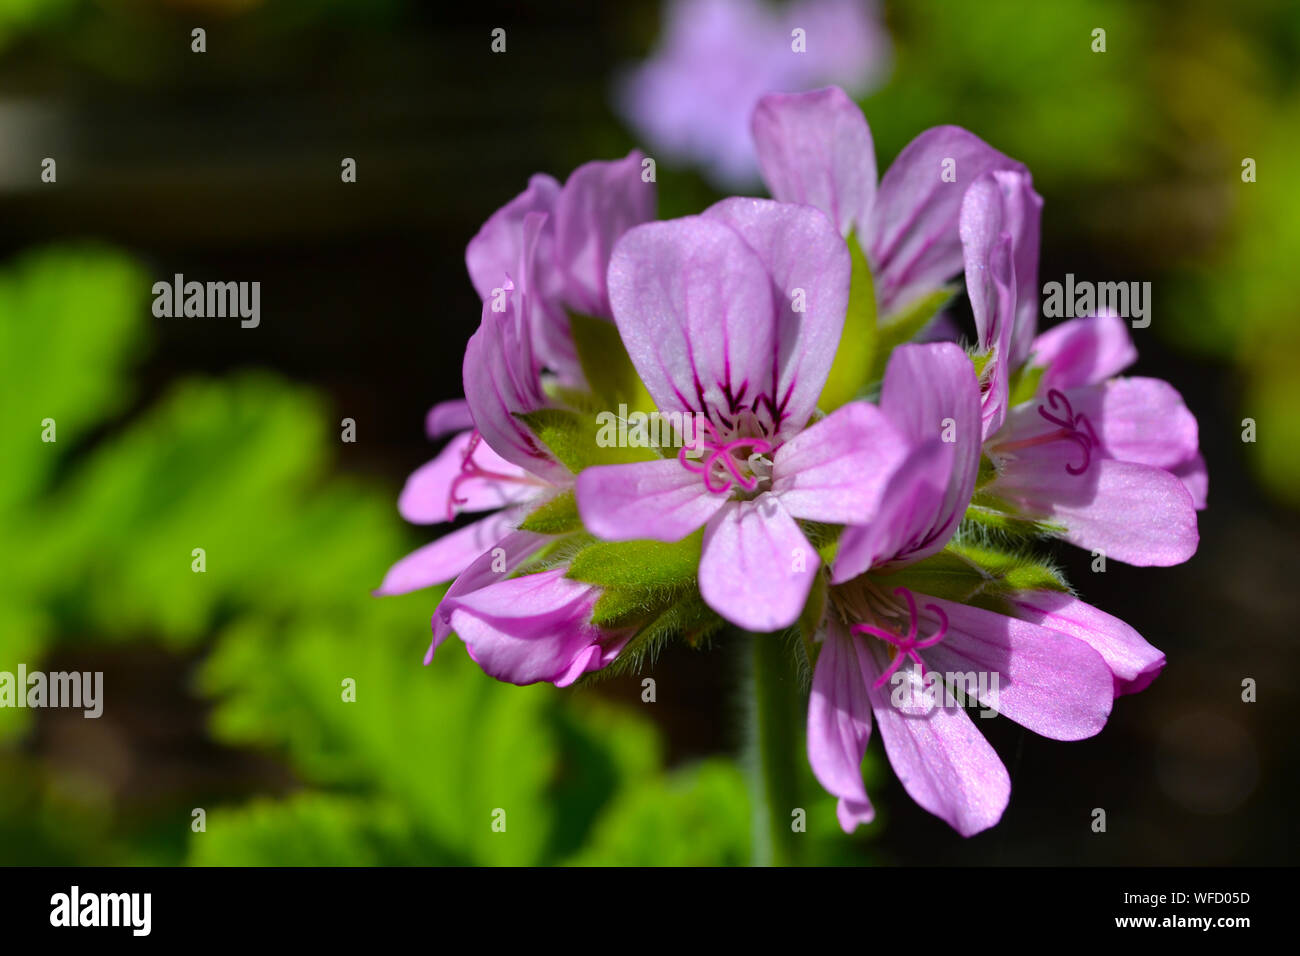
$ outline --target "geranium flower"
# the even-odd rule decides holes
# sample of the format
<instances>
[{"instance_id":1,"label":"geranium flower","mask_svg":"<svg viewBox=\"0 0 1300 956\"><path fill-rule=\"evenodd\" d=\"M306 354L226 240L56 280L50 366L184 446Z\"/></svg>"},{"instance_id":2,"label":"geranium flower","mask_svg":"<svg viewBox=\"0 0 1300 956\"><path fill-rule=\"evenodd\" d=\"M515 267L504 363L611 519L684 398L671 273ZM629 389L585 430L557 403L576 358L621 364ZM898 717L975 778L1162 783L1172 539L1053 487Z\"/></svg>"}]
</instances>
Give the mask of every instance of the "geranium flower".
<instances>
[{"instance_id":1,"label":"geranium flower","mask_svg":"<svg viewBox=\"0 0 1300 956\"><path fill-rule=\"evenodd\" d=\"M1068 631L890 585L888 575L945 547L968 501L980 455L981 422L979 388L970 359L955 345L942 343L898 347L887 368L880 406L892 429L871 437L876 441L908 441L911 449L891 475L873 522L845 529L833 567L809 702L807 753L816 777L837 798L840 823L847 832L875 817L859 771L875 716L890 762L909 796L967 836L997 823L1008 801L1010 784L1004 765L961 706L921 706L927 667L944 674L997 674L997 685L976 684L979 701L1042 736L1071 741L1096 734L1106 722L1115 692L1115 680L1104 658L1078 632L1092 628L1119 644L1132 629L1094 616ZM1042 622L1062 620L1042 612Z\"/></svg>"},{"instance_id":2,"label":"geranium flower","mask_svg":"<svg viewBox=\"0 0 1300 956\"><path fill-rule=\"evenodd\" d=\"M633 364L660 411L697 416L704 422L696 441L675 456L654 461L586 468L577 479L577 503L586 529L603 539L677 541L704 526L698 588L706 604L740 627L770 632L796 620L821 560L795 519L839 524L870 520L899 444L868 441L882 419L880 410L864 402L852 403L809 425L837 346L847 303L850 267L847 249L830 220L816 209L764 200L731 198L712 207L701 216L641 226L629 231L613 251L609 279L615 321Z\"/></svg>"}]
</instances>

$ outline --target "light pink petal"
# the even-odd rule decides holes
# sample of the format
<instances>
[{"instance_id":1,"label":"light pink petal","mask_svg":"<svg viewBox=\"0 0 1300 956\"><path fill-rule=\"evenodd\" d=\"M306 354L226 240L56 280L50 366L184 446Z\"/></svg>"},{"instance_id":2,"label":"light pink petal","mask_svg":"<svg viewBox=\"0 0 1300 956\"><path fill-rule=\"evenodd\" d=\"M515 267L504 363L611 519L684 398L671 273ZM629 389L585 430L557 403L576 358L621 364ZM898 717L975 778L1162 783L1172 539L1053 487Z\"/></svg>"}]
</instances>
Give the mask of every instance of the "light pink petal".
<instances>
[{"instance_id":1,"label":"light pink petal","mask_svg":"<svg viewBox=\"0 0 1300 956\"><path fill-rule=\"evenodd\" d=\"M680 540L699 528L727 502L727 495L710 493L705 486L703 476L688 470L675 458L625 464L589 467L580 473L576 482L577 505L584 525L590 533L609 541L648 539L671 542Z\"/></svg>"},{"instance_id":2,"label":"light pink petal","mask_svg":"<svg viewBox=\"0 0 1300 956\"><path fill-rule=\"evenodd\" d=\"M1045 591L1019 593L1014 599L1015 613L1034 624L1070 635L1086 643L1099 653L1113 674L1115 695L1136 693L1144 689L1157 677L1165 665L1165 655L1145 640L1128 624L1066 593Z\"/></svg>"},{"instance_id":3,"label":"light pink petal","mask_svg":"<svg viewBox=\"0 0 1300 956\"><path fill-rule=\"evenodd\" d=\"M870 651L860 656L866 668L868 691L878 730L890 762L902 786L917 804L946 822L964 836L970 836L997 824L1009 801L1010 781L1005 766L963 709L956 707L934 707L925 716L902 711L891 704L891 695L898 689L891 681L878 688L871 686L883 673L889 662L882 641L870 641ZM910 699L924 692L915 666L908 662L899 668L905 698Z\"/></svg>"},{"instance_id":4,"label":"light pink petal","mask_svg":"<svg viewBox=\"0 0 1300 956\"><path fill-rule=\"evenodd\" d=\"M841 88L831 87L804 93L772 93L762 98L753 114L752 128L760 166L772 197L782 202L812 205L827 214L843 237L856 228L861 232L876 195L877 172L871 133L860 109Z\"/></svg>"},{"instance_id":5,"label":"light pink petal","mask_svg":"<svg viewBox=\"0 0 1300 956\"><path fill-rule=\"evenodd\" d=\"M991 354L981 374L983 390L981 398L982 434L986 436L998 430L1005 418L1009 397L1009 378L1013 371L1009 356L1016 308L1016 280L1013 255L1013 238L1006 224L1005 197L993 175L986 175L971 185L962 203L959 224L968 294L972 308L980 351Z\"/></svg>"},{"instance_id":6,"label":"light pink petal","mask_svg":"<svg viewBox=\"0 0 1300 956\"><path fill-rule=\"evenodd\" d=\"M609 289L614 317L633 364L660 410L710 413L715 425L723 425L743 407L748 407L765 395L771 398L777 343L777 312L772 300L771 281L759 257L732 228L712 218L689 217L633 227L616 245L609 269Z\"/></svg>"},{"instance_id":7,"label":"light pink petal","mask_svg":"<svg viewBox=\"0 0 1300 956\"><path fill-rule=\"evenodd\" d=\"M463 398L441 402L432 407L425 417L426 436L431 440L437 440L453 432L472 429L473 422L468 403Z\"/></svg>"},{"instance_id":8,"label":"light pink petal","mask_svg":"<svg viewBox=\"0 0 1300 956\"><path fill-rule=\"evenodd\" d=\"M875 518L866 523L846 526L841 534L832 571L832 583L843 583L869 570L918 553L929 553L942 548L947 539L940 541L939 536L948 523L941 519L953 469L954 447L936 438L916 446L890 477Z\"/></svg>"},{"instance_id":9,"label":"light pink petal","mask_svg":"<svg viewBox=\"0 0 1300 956\"><path fill-rule=\"evenodd\" d=\"M922 635L938 634L939 620L929 605L937 606L946 614L949 626L945 637L935 645L920 652L927 668L945 674L986 674L985 681L975 681L981 703L1038 734L1057 740L1076 740L1093 736L1103 728L1114 700L1112 674L1100 654L1084 642L1064 633L983 609L917 594Z\"/></svg>"},{"instance_id":10,"label":"light pink petal","mask_svg":"<svg viewBox=\"0 0 1300 956\"><path fill-rule=\"evenodd\" d=\"M699 573L700 594L707 605L732 623L753 632L771 632L793 625L801 613L821 559L775 495L764 494L750 501L730 502L706 524Z\"/></svg>"},{"instance_id":11,"label":"light pink petal","mask_svg":"<svg viewBox=\"0 0 1300 956\"><path fill-rule=\"evenodd\" d=\"M827 217L813 208L758 199L732 198L714 204L703 215L729 224L758 255L771 278L773 297L778 309L776 337L777 381L773 392L781 425L780 435L794 434L805 424L814 410L839 345L848 302L851 267L848 249Z\"/></svg>"},{"instance_id":12,"label":"light pink petal","mask_svg":"<svg viewBox=\"0 0 1300 956\"><path fill-rule=\"evenodd\" d=\"M1026 513L1066 527L1061 537L1082 548L1101 551L1109 558L1139 566L1172 566L1187 560L1195 553L1199 538L1193 497L1175 475L1153 466L1094 457L1085 473L1073 476L1066 472L1067 463L1081 464L1080 451L1070 442L1060 441L1016 452L1017 458L1000 462L998 477L989 486L988 492L1017 506Z\"/></svg>"},{"instance_id":13,"label":"light pink petal","mask_svg":"<svg viewBox=\"0 0 1300 956\"><path fill-rule=\"evenodd\" d=\"M935 289L962 270L962 249L957 227L961 202L968 187L985 173L997 169L1024 171L1023 165L998 152L970 132L955 126L940 126L925 131L904 148L882 178L865 234L871 238L869 253L877 297L883 314L902 308L917 297ZM954 160L954 182L944 182L945 160Z\"/></svg>"},{"instance_id":14,"label":"light pink petal","mask_svg":"<svg viewBox=\"0 0 1300 956\"><path fill-rule=\"evenodd\" d=\"M858 824L874 820L874 812L865 789L861 767L871 731L871 707L859 654L867 653L860 638L850 635L841 623L832 616L818 654L812 681L807 722L807 753L813 773L826 790L838 798L837 814L844 832L852 832ZM773 639L761 636L753 639Z\"/></svg>"},{"instance_id":15,"label":"light pink petal","mask_svg":"<svg viewBox=\"0 0 1300 956\"><path fill-rule=\"evenodd\" d=\"M399 496L398 510L406 520L419 525L449 521L458 513L480 511L503 507L535 496L539 490L525 470L501 458L482 441L477 442L471 460L480 469L509 478L467 477L457 484L473 436L469 431L453 438L435 458L412 473ZM456 502L452 507L453 483Z\"/></svg>"},{"instance_id":16,"label":"light pink petal","mask_svg":"<svg viewBox=\"0 0 1300 956\"><path fill-rule=\"evenodd\" d=\"M1198 424L1176 389L1163 380L1139 377L1127 377L1106 381L1098 385L1083 387L1064 392L1075 413L1086 415L1102 445L1105 454L1120 460L1152 465L1171 470L1197 455L1199 446ZM1039 417L1043 425L1051 426Z\"/></svg>"},{"instance_id":17,"label":"light pink petal","mask_svg":"<svg viewBox=\"0 0 1300 956\"><path fill-rule=\"evenodd\" d=\"M432 641L424 659L426 666L431 662L437 649L451 632L449 621L451 606L447 601L502 580L541 548L548 539L545 535L521 531L507 531L503 528L502 537L488 547L461 572L448 588L431 619Z\"/></svg>"},{"instance_id":18,"label":"light pink petal","mask_svg":"<svg viewBox=\"0 0 1300 956\"><path fill-rule=\"evenodd\" d=\"M1137 360L1137 352L1132 342L1126 322L1113 313L1069 320L1039 335L1032 344L1033 363L1045 369L1038 388L1043 395L1050 389L1062 390L1098 383L1117 374Z\"/></svg>"},{"instance_id":19,"label":"light pink petal","mask_svg":"<svg viewBox=\"0 0 1300 956\"><path fill-rule=\"evenodd\" d=\"M377 596L388 596L407 593L451 580L459 575L481 555L510 531L519 516L514 512L503 511L446 534L406 556L393 565L386 574L379 588L372 592Z\"/></svg>"},{"instance_id":20,"label":"light pink petal","mask_svg":"<svg viewBox=\"0 0 1300 956\"><path fill-rule=\"evenodd\" d=\"M552 238L549 230L536 239L526 241L524 223L531 214L552 214L561 187L554 178L544 174L535 174L525 190L493 214L469 243L466 252L466 264L473 284L481 299L486 302L490 300L493 290L502 287L504 278L508 275L519 281L520 277L516 271L527 241L533 241L541 246L539 253L543 262L550 263Z\"/></svg>"},{"instance_id":21,"label":"light pink petal","mask_svg":"<svg viewBox=\"0 0 1300 956\"><path fill-rule=\"evenodd\" d=\"M888 364L882 389L881 408L896 425L918 445L938 438L953 447L953 469L933 527L920 537L917 549L908 553L915 559L940 551L963 517L975 485L982 445L982 430L979 388L971 362L962 349L952 343L933 343L922 345L904 345L895 349Z\"/></svg>"},{"instance_id":22,"label":"light pink petal","mask_svg":"<svg viewBox=\"0 0 1300 956\"><path fill-rule=\"evenodd\" d=\"M537 372L527 328L522 315L524 294L512 289L504 312L493 312L491 302L485 304L480 326L468 342L463 363L463 385L475 424L487 445L502 458L531 473L553 483L568 482L570 473L516 416L544 407L547 403Z\"/></svg>"},{"instance_id":23,"label":"light pink petal","mask_svg":"<svg viewBox=\"0 0 1300 956\"><path fill-rule=\"evenodd\" d=\"M1208 473L1205 460L1199 452L1170 471L1181 480L1193 499L1194 507L1198 510L1206 509L1208 493Z\"/></svg>"},{"instance_id":24,"label":"light pink petal","mask_svg":"<svg viewBox=\"0 0 1300 956\"><path fill-rule=\"evenodd\" d=\"M566 578L562 568L499 581L466 594L444 599L452 628L465 643L471 656L492 678L521 685L570 677L575 662L602 634L590 622L591 611L600 592L596 587Z\"/></svg>"},{"instance_id":25,"label":"light pink petal","mask_svg":"<svg viewBox=\"0 0 1300 956\"><path fill-rule=\"evenodd\" d=\"M565 277L562 296L566 305L581 313L592 316L610 317L611 313L606 284L606 275L614 243L630 228L653 219L656 201L656 184L642 181L642 153L634 150L621 160L589 162L576 169L565 184L555 204L556 260Z\"/></svg>"},{"instance_id":26,"label":"light pink petal","mask_svg":"<svg viewBox=\"0 0 1300 956\"><path fill-rule=\"evenodd\" d=\"M863 524L875 516L888 481L910 450L908 441L876 406L864 402L850 402L780 446L774 458L771 491L780 497L783 508L796 518L840 524Z\"/></svg>"}]
</instances>

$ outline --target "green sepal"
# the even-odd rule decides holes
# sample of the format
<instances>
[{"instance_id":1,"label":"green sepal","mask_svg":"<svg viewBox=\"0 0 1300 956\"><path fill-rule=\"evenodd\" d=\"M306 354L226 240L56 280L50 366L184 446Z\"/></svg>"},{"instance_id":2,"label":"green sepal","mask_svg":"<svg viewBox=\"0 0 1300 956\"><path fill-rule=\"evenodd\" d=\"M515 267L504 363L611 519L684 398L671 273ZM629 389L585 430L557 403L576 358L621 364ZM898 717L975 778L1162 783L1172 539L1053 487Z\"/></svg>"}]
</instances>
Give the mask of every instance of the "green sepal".
<instances>
[{"instance_id":1,"label":"green sepal","mask_svg":"<svg viewBox=\"0 0 1300 956\"><path fill-rule=\"evenodd\" d=\"M582 526L576 503L576 498L573 490L569 489L554 496L530 512L519 525L519 530L551 535L563 534L581 530Z\"/></svg>"},{"instance_id":2,"label":"green sepal","mask_svg":"<svg viewBox=\"0 0 1300 956\"><path fill-rule=\"evenodd\" d=\"M571 312L569 318L572 336L584 376L593 393L610 407L622 403L627 405L629 411L655 411L655 405L634 367L623 344L616 325L611 321Z\"/></svg>"},{"instance_id":3,"label":"green sepal","mask_svg":"<svg viewBox=\"0 0 1300 956\"><path fill-rule=\"evenodd\" d=\"M1039 538L1063 535L1067 530L1064 526L1048 521L1016 514L1013 507L997 498L984 492L976 492L965 512L964 520L980 527L1014 537L1028 537Z\"/></svg>"},{"instance_id":4,"label":"green sepal","mask_svg":"<svg viewBox=\"0 0 1300 956\"><path fill-rule=\"evenodd\" d=\"M616 464L650 460L656 457L652 449L601 446L597 439L601 426L594 416L564 409L547 408L516 415L537 437L559 461L575 474L592 465Z\"/></svg>"},{"instance_id":5,"label":"green sepal","mask_svg":"<svg viewBox=\"0 0 1300 956\"><path fill-rule=\"evenodd\" d=\"M1008 404L1009 408L1031 401L1037 396L1042 377L1046 370L1046 366L1038 366L1024 365L1012 379L1009 388L1010 395Z\"/></svg>"},{"instance_id":6,"label":"green sepal","mask_svg":"<svg viewBox=\"0 0 1300 956\"><path fill-rule=\"evenodd\" d=\"M881 585L888 588L905 587L915 592L946 600L986 607L1001 607L1005 598L1016 592L1035 590L1069 591L1068 583L1054 566L1036 557L1017 550L1003 550L987 544L953 542L943 551L892 573L873 575Z\"/></svg>"},{"instance_id":7,"label":"green sepal","mask_svg":"<svg viewBox=\"0 0 1300 956\"><path fill-rule=\"evenodd\" d=\"M680 541L671 543L643 540L620 542L597 542L587 547L575 556L567 574L569 578L611 589L627 589L650 591L687 587L695 581L701 553L703 533L702 529Z\"/></svg>"},{"instance_id":8,"label":"green sepal","mask_svg":"<svg viewBox=\"0 0 1300 956\"><path fill-rule=\"evenodd\" d=\"M855 235L850 234L847 240L851 264L851 279L849 299L842 335L825 385L819 399L818 406L823 410L829 412L854 399L871 380L871 372L877 349L878 330L876 301L870 266Z\"/></svg>"},{"instance_id":9,"label":"green sepal","mask_svg":"<svg viewBox=\"0 0 1300 956\"><path fill-rule=\"evenodd\" d=\"M949 303L958 290L958 286L954 284L941 287L917 299L879 328L877 337L875 355L866 381L873 382L881 379L894 348L911 340Z\"/></svg>"},{"instance_id":10,"label":"green sepal","mask_svg":"<svg viewBox=\"0 0 1300 956\"><path fill-rule=\"evenodd\" d=\"M671 639L683 636L691 646L697 647L725 627L727 623L705 604L697 591L691 591L679 596L676 600L657 609L647 618L611 665L591 677L613 676L638 671L647 658L653 659Z\"/></svg>"}]
</instances>

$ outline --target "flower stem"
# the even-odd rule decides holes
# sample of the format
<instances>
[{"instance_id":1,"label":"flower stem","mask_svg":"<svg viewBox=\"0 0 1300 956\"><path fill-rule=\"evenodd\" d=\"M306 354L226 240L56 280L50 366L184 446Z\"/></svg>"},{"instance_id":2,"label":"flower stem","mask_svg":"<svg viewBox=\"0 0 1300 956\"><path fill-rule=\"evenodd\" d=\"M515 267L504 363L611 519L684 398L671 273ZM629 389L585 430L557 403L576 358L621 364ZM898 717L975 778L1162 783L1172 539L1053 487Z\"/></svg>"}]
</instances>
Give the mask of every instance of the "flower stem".
<instances>
[{"instance_id":1,"label":"flower stem","mask_svg":"<svg viewBox=\"0 0 1300 956\"><path fill-rule=\"evenodd\" d=\"M790 866L799 863L799 835L792 828L792 811L799 807L800 755L802 750L799 737L803 723L802 695L796 662L783 636L776 634L752 634L749 678L751 686L750 759L754 798L754 864L760 865Z\"/></svg>"}]
</instances>

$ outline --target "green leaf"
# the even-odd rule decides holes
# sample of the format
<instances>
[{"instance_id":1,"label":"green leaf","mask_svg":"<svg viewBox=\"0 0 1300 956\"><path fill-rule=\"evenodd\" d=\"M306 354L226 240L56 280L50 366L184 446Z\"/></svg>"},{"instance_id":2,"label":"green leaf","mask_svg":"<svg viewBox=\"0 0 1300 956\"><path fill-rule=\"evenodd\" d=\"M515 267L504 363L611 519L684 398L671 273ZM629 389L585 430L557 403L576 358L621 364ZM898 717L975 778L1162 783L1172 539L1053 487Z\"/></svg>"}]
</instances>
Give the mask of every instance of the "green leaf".
<instances>
[{"instance_id":1,"label":"green leaf","mask_svg":"<svg viewBox=\"0 0 1300 956\"><path fill-rule=\"evenodd\" d=\"M829 375L817 405L823 410L829 412L854 399L871 381L871 373L878 346L877 309L870 266L856 236L851 234L847 240L852 268L849 300L843 332Z\"/></svg>"},{"instance_id":2,"label":"green leaf","mask_svg":"<svg viewBox=\"0 0 1300 956\"><path fill-rule=\"evenodd\" d=\"M649 412L655 409L654 403L636 371L627 353L615 324L611 321L570 312L569 317L573 339L584 376L594 395L609 402L608 407L611 411L620 403L626 404L628 410Z\"/></svg>"},{"instance_id":3,"label":"green leaf","mask_svg":"<svg viewBox=\"0 0 1300 956\"><path fill-rule=\"evenodd\" d=\"M520 530L543 534L561 534L582 530L582 525L576 503L575 493L571 488L559 493L529 513L519 525Z\"/></svg>"},{"instance_id":4,"label":"green leaf","mask_svg":"<svg viewBox=\"0 0 1300 956\"><path fill-rule=\"evenodd\" d=\"M576 866L650 866L747 865L751 858L750 827L752 812L745 775L731 762L713 759L627 792L606 810L595 826L591 843L567 862Z\"/></svg>"},{"instance_id":5,"label":"green leaf","mask_svg":"<svg viewBox=\"0 0 1300 956\"><path fill-rule=\"evenodd\" d=\"M657 457L652 448L621 447L607 440L606 427L596 416L568 410L548 408L516 415L558 459L575 474L589 466L651 460Z\"/></svg>"},{"instance_id":6,"label":"green leaf","mask_svg":"<svg viewBox=\"0 0 1300 956\"><path fill-rule=\"evenodd\" d=\"M958 285L948 285L935 290L915 300L880 327L873 364L867 377L867 381L878 381L883 377L886 366L894 348L911 340L948 304L959 289Z\"/></svg>"},{"instance_id":7,"label":"green leaf","mask_svg":"<svg viewBox=\"0 0 1300 956\"><path fill-rule=\"evenodd\" d=\"M216 809L206 818L206 829L191 839L188 866L266 866L285 867L417 865L466 865L472 861L439 845L398 805L388 802L308 792L296 794L284 801L259 800L237 809Z\"/></svg>"}]
</instances>

